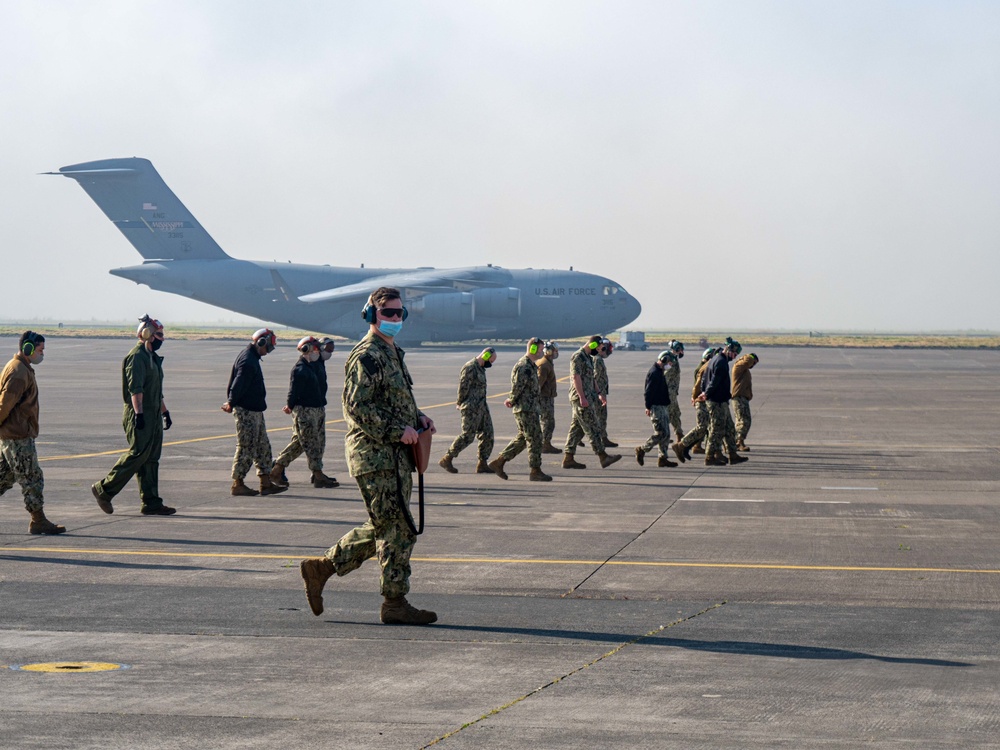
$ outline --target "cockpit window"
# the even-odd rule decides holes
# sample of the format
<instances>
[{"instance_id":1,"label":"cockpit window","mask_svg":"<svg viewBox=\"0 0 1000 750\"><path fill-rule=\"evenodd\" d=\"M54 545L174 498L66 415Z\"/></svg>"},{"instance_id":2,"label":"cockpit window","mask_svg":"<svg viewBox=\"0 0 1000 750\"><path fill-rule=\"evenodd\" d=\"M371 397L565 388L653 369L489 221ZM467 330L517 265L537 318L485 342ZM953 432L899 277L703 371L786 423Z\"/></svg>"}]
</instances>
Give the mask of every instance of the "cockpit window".
<instances>
[{"instance_id":1,"label":"cockpit window","mask_svg":"<svg viewBox=\"0 0 1000 750\"><path fill-rule=\"evenodd\" d=\"M606 285L603 288L603 292L604 296L616 295L620 292L619 287Z\"/></svg>"}]
</instances>

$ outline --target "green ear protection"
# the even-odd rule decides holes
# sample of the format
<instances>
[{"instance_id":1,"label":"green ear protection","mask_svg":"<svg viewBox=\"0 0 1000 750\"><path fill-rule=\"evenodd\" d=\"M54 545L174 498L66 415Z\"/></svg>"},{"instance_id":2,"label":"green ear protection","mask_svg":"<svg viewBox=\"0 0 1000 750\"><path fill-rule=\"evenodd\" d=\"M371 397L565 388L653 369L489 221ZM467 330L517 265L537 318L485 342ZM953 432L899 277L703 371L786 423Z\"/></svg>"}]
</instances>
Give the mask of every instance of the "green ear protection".
<instances>
[{"instance_id":1,"label":"green ear protection","mask_svg":"<svg viewBox=\"0 0 1000 750\"><path fill-rule=\"evenodd\" d=\"M600 346L600 342L596 341L590 341L587 345L590 350L595 350Z\"/></svg>"},{"instance_id":2,"label":"green ear protection","mask_svg":"<svg viewBox=\"0 0 1000 750\"><path fill-rule=\"evenodd\" d=\"M489 361L493 357L493 353L491 349L486 349L480 354L481 358L485 361Z\"/></svg>"},{"instance_id":3,"label":"green ear protection","mask_svg":"<svg viewBox=\"0 0 1000 750\"><path fill-rule=\"evenodd\" d=\"M32 331L27 331L25 340L22 346L22 352L24 356L29 357L34 353L38 339L38 335Z\"/></svg>"}]
</instances>

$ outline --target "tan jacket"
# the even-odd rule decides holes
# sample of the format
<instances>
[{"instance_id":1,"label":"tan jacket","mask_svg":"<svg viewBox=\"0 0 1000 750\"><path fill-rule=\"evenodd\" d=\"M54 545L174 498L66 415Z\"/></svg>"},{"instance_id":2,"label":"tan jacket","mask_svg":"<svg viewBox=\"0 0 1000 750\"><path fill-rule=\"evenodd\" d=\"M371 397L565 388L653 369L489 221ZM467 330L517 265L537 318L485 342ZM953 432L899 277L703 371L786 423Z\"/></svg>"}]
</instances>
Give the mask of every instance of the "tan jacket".
<instances>
[{"instance_id":1,"label":"tan jacket","mask_svg":"<svg viewBox=\"0 0 1000 750\"><path fill-rule=\"evenodd\" d=\"M748 354L737 359L733 365L732 372L732 376L731 395L733 398L740 397L750 400L752 399L752 379L750 371L756 363L753 357Z\"/></svg>"},{"instance_id":2,"label":"tan jacket","mask_svg":"<svg viewBox=\"0 0 1000 750\"><path fill-rule=\"evenodd\" d=\"M18 352L0 373L0 439L13 439L36 438L39 433L39 416L38 391L34 372L27 358Z\"/></svg>"}]
</instances>

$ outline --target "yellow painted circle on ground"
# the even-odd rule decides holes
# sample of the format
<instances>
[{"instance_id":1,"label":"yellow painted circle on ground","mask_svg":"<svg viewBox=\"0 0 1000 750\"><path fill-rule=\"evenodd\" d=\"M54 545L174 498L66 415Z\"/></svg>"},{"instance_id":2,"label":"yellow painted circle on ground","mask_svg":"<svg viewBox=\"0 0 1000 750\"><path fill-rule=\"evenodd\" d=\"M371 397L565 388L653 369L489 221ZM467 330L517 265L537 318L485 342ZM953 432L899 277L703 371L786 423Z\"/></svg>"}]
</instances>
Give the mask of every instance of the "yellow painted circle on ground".
<instances>
[{"instance_id":1,"label":"yellow painted circle on ground","mask_svg":"<svg viewBox=\"0 0 1000 750\"><path fill-rule=\"evenodd\" d=\"M127 667L121 664L97 662L51 662L20 665L16 668L25 671L55 673L76 673L99 672L119 670Z\"/></svg>"}]
</instances>

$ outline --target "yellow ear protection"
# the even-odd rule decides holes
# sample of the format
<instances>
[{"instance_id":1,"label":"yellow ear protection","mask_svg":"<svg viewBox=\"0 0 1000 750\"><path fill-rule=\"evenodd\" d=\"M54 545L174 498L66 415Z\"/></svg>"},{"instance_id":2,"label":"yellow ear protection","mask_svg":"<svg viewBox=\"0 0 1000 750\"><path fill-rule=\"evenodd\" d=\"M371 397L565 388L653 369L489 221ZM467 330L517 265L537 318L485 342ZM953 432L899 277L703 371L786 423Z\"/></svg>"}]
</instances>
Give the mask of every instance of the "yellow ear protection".
<instances>
[{"instance_id":1,"label":"yellow ear protection","mask_svg":"<svg viewBox=\"0 0 1000 750\"><path fill-rule=\"evenodd\" d=\"M495 356L495 352L492 348L487 348L481 353L480 357L486 362L487 362Z\"/></svg>"},{"instance_id":2,"label":"yellow ear protection","mask_svg":"<svg viewBox=\"0 0 1000 750\"><path fill-rule=\"evenodd\" d=\"M376 321L376 316L377 310L372 301L371 297L369 297L362 311L362 318L368 323L373 325ZM403 305L402 312L402 321L406 320L408 316L408 309Z\"/></svg>"},{"instance_id":3,"label":"yellow ear protection","mask_svg":"<svg viewBox=\"0 0 1000 750\"><path fill-rule=\"evenodd\" d=\"M600 341L596 340L592 340L588 342L587 347L592 351L597 350L600 345Z\"/></svg>"},{"instance_id":4,"label":"yellow ear protection","mask_svg":"<svg viewBox=\"0 0 1000 750\"><path fill-rule=\"evenodd\" d=\"M39 335L32 331L27 331L25 335L25 339L21 350L24 356L29 357L33 354L39 341Z\"/></svg>"},{"instance_id":5,"label":"yellow ear protection","mask_svg":"<svg viewBox=\"0 0 1000 750\"><path fill-rule=\"evenodd\" d=\"M157 320L153 319L147 314L141 318L136 334L139 339L144 342L148 342L154 337L158 330L162 330L162 324Z\"/></svg>"},{"instance_id":6,"label":"yellow ear protection","mask_svg":"<svg viewBox=\"0 0 1000 750\"><path fill-rule=\"evenodd\" d=\"M538 353L540 345L544 344L541 339L533 338L529 342L528 352L533 355Z\"/></svg>"}]
</instances>

